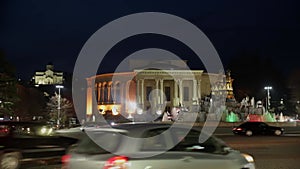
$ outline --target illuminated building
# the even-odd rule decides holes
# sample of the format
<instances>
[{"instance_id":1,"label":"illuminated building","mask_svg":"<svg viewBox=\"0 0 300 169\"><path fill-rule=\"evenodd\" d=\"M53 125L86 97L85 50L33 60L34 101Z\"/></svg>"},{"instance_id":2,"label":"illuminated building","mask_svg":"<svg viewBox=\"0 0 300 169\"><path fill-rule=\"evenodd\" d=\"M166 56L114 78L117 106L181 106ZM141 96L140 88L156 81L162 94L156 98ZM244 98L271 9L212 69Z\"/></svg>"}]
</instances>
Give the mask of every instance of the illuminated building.
<instances>
[{"instance_id":1,"label":"illuminated building","mask_svg":"<svg viewBox=\"0 0 300 169\"><path fill-rule=\"evenodd\" d=\"M151 108L158 110L162 108L169 110L174 107L186 107L188 108L194 105L199 105L202 98L210 95L217 91L223 91L228 93L227 98L233 99L232 80L229 73L227 76L220 74L212 74L204 73L203 70L179 70L169 69L165 70L153 69L135 69L131 72L113 73L96 75L87 79L88 88L87 89L87 116L89 117L93 114L92 104L93 106L93 97L96 97L98 113L105 114L109 113L116 115L120 113L125 113L129 115L140 112L144 112ZM217 81L221 75L222 82ZM212 86L211 85L211 81L216 85ZM221 83L225 85L217 85Z\"/></svg>"},{"instance_id":2,"label":"illuminated building","mask_svg":"<svg viewBox=\"0 0 300 169\"><path fill-rule=\"evenodd\" d=\"M51 63L46 65L46 70L44 71L36 71L34 77L32 79L34 83L34 85L38 86L39 85L48 85L59 84L63 84L64 79L63 76L63 72L56 72L55 73L53 63L52 65Z\"/></svg>"}]
</instances>

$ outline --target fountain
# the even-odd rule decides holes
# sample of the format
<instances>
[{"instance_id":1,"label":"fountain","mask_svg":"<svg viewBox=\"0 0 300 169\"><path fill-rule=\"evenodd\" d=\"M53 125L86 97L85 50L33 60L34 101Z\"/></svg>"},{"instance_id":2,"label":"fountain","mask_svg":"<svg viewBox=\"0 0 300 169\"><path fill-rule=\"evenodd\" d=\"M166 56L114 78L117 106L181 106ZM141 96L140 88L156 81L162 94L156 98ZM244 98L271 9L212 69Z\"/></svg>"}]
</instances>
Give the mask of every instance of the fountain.
<instances>
[{"instance_id":1,"label":"fountain","mask_svg":"<svg viewBox=\"0 0 300 169\"><path fill-rule=\"evenodd\" d=\"M272 114L267 111L263 116L263 121L266 122L276 122L276 120Z\"/></svg>"},{"instance_id":2,"label":"fountain","mask_svg":"<svg viewBox=\"0 0 300 169\"><path fill-rule=\"evenodd\" d=\"M239 117L233 112L231 111L230 113L226 115L226 120L224 121L229 122L238 122L239 121Z\"/></svg>"},{"instance_id":3,"label":"fountain","mask_svg":"<svg viewBox=\"0 0 300 169\"><path fill-rule=\"evenodd\" d=\"M279 122L284 122L285 120L282 112L281 111L279 118Z\"/></svg>"},{"instance_id":4,"label":"fountain","mask_svg":"<svg viewBox=\"0 0 300 169\"><path fill-rule=\"evenodd\" d=\"M263 120L263 116L258 114L249 114L247 117L247 121L252 122L262 122Z\"/></svg>"}]
</instances>

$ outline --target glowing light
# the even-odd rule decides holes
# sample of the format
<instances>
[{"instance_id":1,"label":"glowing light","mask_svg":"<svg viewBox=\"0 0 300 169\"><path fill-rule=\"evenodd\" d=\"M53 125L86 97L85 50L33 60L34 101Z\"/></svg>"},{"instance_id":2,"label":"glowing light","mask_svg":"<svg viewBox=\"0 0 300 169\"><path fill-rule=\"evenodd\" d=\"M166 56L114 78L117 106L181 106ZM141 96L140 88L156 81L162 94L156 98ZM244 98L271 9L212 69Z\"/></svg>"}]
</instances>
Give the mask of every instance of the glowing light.
<instances>
[{"instance_id":1,"label":"glowing light","mask_svg":"<svg viewBox=\"0 0 300 169\"><path fill-rule=\"evenodd\" d=\"M128 113L134 113L136 111L137 107L136 103L134 102L129 102L128 107Z\"/></svg>"},{"instance_id":2,"label":"glowing light","mask_svg":"<svg viewBox=\"0 0 300 169\"><path fill-rule=\"evenodd\" d=\"M47 130L44 126L41 130L41 134L45 134Z\"/></svg>"},{"instance_id":3,"label":"glowing light","mask_svg":"<svg viewBox=\"0 0 300 169\"><path fill-rule=\"evenodd\" d=\"M114 105L112 108L112 115L116 115L114 116L119 115L119 112L118 112L116 107Z\"/></svg>"},{"instance_id":4,"label":"glowing light","mask_svg":"<svg viewBox=\"0 0 300 169\"><path fill-rule=\"evenodd\" d=\"M157 110L156 113L157 115L161 115L162 114L162 110Z\"/></svg>"},{"instance_id":5,"label":"glowing light","mask_svg":"<svg viewBox=\"0 0 300 169\"><path fill-rule=\"evenodd\" d=\"M263 119L262 115L253 114L249 114L248 117L248 121L253 122L262 122L263 120Z\"/></svg>"},{"instance_id":6,"label":"glowing light","mask_svg":"<svg viewBox=\"0 0 300 169\"><path fill-rule=\"evenodd\" d=\"M226 117L226 122L238 122L239 120L238 116L236 114L232 112L230 112Z\"/></svg>"},{"instance_id":7,"label":"glowing light","mask_svg":"<svg viewBox=\"0 0 300 169\"><path fill-rule=\"evenodd\" d=\"M143 115L143 110L141 108L137 108L137 114L141 115L142 113Z\"/></svg>"},{"instance_id":8,"label":"glowing light","mask_svg":"<svg viewBox=\"0 0 300 169\"><path fill-rule=\"evenodd\" d=\"M263 115L263 121L266 122L276 122L276 119L273 117L271 113L267 112Z\"/></svg>"},{"instance_id":9,"label":"glowing light","mask_svg":"<svg viewBox=\"0 0 300 169\"><path fill-rule=\"evenodd\" d=\"M103 105L101 105L99 109L99 110L101 114L105 114L106 107Z\"/></svg>"},{"instance_id":10,"label":"glowing light","mask_svg":"<svg viewBox=\"0 0 300 169\"><path fill-rule=\"evenodd\" d=\"M253 157L250 155L246 154L242 154L246 160L250 163L253 163L254 161Z\"/></svg>"}]
</instances>

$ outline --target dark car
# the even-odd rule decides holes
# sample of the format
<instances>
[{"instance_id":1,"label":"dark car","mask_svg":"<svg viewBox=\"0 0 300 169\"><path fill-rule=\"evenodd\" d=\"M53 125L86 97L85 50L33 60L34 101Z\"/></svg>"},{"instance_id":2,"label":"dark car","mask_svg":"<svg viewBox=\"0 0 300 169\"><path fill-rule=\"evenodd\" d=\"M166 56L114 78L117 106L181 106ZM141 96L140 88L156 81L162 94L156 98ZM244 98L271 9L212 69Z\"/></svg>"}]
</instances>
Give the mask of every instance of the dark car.
<instances>
[{"instance_id":1,"label":"dark car","mask_svg":"<svg viewBox=\"0 0 300 169\"><path fill-rule=\"evenodd\" d=\"M234 127L232 131L233 131L234 134L245 135L249 136L256 135L274 135L279 136L283 134L284 130L283 128L279 127L271 126L263 122L246 122L236 127Z\"/></svg>"},{"instance_id":2,"label":"dark car","mask_svg":"<svg viewBox=\"0 0 300 169\"><path fill-rule=\"evenodd\" d=\"M54 160L55 158L60 159L61 155L65 154L66 149L72 144L76 143L78 141L73 138L69 138L55 135L51 126L47 125L46 123L28 122L0 121L0 168L5 169L15 169L19 168L21 164L30 162L34 162L44 160Z\"/></svg>"}]
</instances>

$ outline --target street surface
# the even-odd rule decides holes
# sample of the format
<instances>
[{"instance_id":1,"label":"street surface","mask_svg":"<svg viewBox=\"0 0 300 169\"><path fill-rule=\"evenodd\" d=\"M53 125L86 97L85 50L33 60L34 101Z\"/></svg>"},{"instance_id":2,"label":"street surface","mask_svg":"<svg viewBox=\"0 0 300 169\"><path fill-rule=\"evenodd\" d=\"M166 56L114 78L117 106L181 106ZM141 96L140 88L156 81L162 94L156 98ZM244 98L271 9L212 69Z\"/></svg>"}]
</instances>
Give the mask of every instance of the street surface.
<instances>
[{"instance_id":1,"label":"street surface","mask_svg":"<svg viewBox=\"0 0 300 169\"><path fill-rule=\"evenodd\" d=\"M253 155L255 160L256 166L257 169L300 169L300 127L284 127L286 133L282 136L254 136L250 137L244 136L236 136L232 134L230 126L229 128L217 128L215 134L233 148L245 153Z\"/></svg>"},{"instance_id":2,"label":"street surface","mask_svg":"<svg viewBox=\"0 0 300 169\"><path fill-rule=\"evenodd\" d=\"M300 169L300 137L298 136L255 136L251 137L241 136L218 136L223 140L230 146L240 151L253 155L255 160L257 169Z\"/></svg>"}]
</instances>

